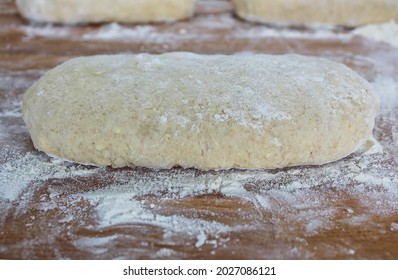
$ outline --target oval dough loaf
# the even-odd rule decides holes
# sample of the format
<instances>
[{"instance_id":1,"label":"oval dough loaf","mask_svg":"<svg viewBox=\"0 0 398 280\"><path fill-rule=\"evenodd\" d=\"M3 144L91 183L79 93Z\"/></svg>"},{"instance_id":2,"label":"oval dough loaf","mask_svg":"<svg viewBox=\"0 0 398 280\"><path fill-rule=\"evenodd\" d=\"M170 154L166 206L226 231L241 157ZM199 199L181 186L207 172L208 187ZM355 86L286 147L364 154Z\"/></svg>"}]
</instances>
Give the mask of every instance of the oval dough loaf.
<instances>
[{"instance_id":1,"label":"oval dough loaf","mask_svg":"<svg viewBox=\"0 0 398 280\"><path fill-rule=\"evenodd\" d=\"M36 21L64 23L112 22L110 21L127 22L148 22L171 21L179 20L189 18L193 13L194 4L195 0L98 0L16 0L17 6L19 11L25 18Z\"/></svg>"},{"instance_id":2,"label":"oval dough loaf","mask_svg":"<svg viewBox=\"0 0 398 280\"><path fill-rule=\"evenodd\" d=\"M201 55L189 53L169 53L161 55L144 54L83 57L70 60L50 71L26 92L23 102L23 116L36 148L48 154L78 162L106 166L141 166L155 168L170 168L174 166L191 167L205 170L214 169L245 168L249 169L321 164L342 158L355 151L371 134L379 107L378 102L367 81L346 66L323 59L292 55L275 56L269 55Z\"/></svg>"},{"instance_id":3,"label":"oval dough loaf","mask_svg":"<svg viewBox=\"0 0 398 280\"><path fill-rule=\"evenodd\" d=\"M302 24L320 23L341 25L353 27L373 23L379 23L388 21L392 19L398 20L398 0L300 0L232 0L238 15L243 18L250 21L263 22Z\"/></svg>"}]
</instances>

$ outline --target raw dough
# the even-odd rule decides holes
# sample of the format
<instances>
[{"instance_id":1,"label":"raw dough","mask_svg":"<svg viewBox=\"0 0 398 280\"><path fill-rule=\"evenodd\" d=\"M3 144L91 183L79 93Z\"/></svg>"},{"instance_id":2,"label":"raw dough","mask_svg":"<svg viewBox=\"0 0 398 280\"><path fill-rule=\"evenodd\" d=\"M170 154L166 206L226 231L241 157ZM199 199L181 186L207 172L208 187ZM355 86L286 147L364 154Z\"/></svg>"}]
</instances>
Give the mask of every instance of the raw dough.
<instances>
[{"instance_id":1,"label":"raw dough","mask_svg":"<svg viewBox=\"0 0 398 280\"><path fill-rule=\"evenodd\" d=\"M394 19L398 19L398 0L276 0L232 0L238 15L246 20L260 22L265 22L302 24L321 23L350 26L352 27L367 24L385 22Z\"/></svg>"},{"instance_id":2,"label":"raw dough","mask_svg":"<svg viewBox=\"0 0 398 280\"><path fill-rule=\"evenodd\" d=\"M49 154L78 162L98 165L125 166L141 166L155 168L170 168L174 166L193 167L200 169L259 168L276 168L288 166L321 164L342 158L357 150L371 134L379 107L379 103L368 82L346 66L323 59L292 55L275 56L269 55L201 55L189 53L170 53L161 55L144 54L83 57L70 60L50 71L26 92L23 102L23 116L36 148Z\"/></svg>"},{"instance_id":3,"label":"raw dough","mask_svg":"<svg viewBox=\"0 0 398 280\"><path fill-rule=\"evenodd\" d=\"M107 22L115 21L122 22L147 22L170 21L185 19L192 16L195 0L99 0L18 0L16 1L19 12L26 18L36 21L67 23Z\"/></svg>"}]
</instances>

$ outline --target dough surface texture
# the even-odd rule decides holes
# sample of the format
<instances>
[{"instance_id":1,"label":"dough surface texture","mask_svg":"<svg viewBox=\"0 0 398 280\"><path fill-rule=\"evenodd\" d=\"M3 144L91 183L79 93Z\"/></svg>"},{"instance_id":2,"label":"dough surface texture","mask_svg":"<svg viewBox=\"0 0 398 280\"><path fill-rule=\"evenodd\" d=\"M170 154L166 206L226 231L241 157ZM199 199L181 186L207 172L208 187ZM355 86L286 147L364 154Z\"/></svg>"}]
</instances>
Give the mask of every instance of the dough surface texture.
<instances>
[{"instance_id":1,"label":"dough surface texture","mask_svg":"<svg viewBox=\"0 0 398 280\"><path fill-rule=\"evenodd\" d=\"M242 18L250 21L261 22L287 24L311 24L315 23L341 25L353 27L368 24L386 22L392 19L398 20L398 0L300 0L231 0L235 6L236 12Z\"/></svg>"},{"instance_id":2,"label":"dough surface texture","mask_svg":"<svg viewBox=\"0 0 398 280\"><path fill-rule=\"evenodd\" d=\"M45 22L68 23L110 22L114 21L121 22L139 22L144 23L148 22L171 21L186 19L192 16L194 7L195 0L98 0L16 0L17 6L20 13L26 18L35 21Z\"/></svg>"},{"instance_id":3,"label":"dough surface texture","mask_svg":"<svg viewBox=\"0 0 398 280\"><path fill-rule=\"evenodd\" d=\"M136 55L111 55L84 57L72 59L49 71L25 93L23 101L23 116L36 148L48 154L81 163L105 166L140 166L153 168L192 167L204 170L237 168L242 169L273 168L302 165L317 165L340 159L357 150L371 135L379 108L379 103L368 82L346 66L323 59L293 55L204 55L177 52L159 55L140 54Z\"/></svg>"}]
</instances>

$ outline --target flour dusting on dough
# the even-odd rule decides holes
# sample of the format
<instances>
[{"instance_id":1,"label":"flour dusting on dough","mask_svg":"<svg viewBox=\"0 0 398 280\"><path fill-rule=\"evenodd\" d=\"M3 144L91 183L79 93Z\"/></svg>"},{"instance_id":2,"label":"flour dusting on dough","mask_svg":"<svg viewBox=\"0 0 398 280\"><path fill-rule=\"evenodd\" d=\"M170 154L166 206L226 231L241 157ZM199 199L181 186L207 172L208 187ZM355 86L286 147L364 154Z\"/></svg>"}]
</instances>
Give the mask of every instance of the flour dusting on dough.
<instances>
[{"instance_id":1,"label":"flour dusting on dough","mask_svg":"<svg viewBox=\"0 0 398 280\"><path fill-rule=\"evenodd\" d=\"M368 82L346 66L323 59L294 55L205 55L183 52L175 52L158 55L143 54L133 55L94 56L72 59L51 70L28 90L24 96L23 115L36 148L49 154L77 162L105 166L139 166L155 168L193 167L201 170L275 168L290 166L322 164L342 158L354 152L371 134L379 107L378 101Z\"/></svg>"},{"instance_id":2,"label":"flour dusting on dough","mask_svg":"<svg viewBox=\"0 0 398 280\"><path fill-rule=\"evenodd\" d=\"M40 213L57 209L64 216L58 221L66 226L78 222L82 231L63 232L46 223L49 239L67 235L68 244L88 254L93 258L109 257L116 245L137 242L135 237L125 232L130 226L139 229L144 224L152 229L144 234L160 231L162 244L152 258L183 258L182 244L198 249L211 248L212 252L217 252L227 246L231 248L238 242L233 236L238 232L247 235L259 228L269 228L264 234L288 230L297 232L299 236L293 241L294 247L281 246L270 251L274 255L308 258L312 256L310 252L299 249L311 238L322 232L334 228L335 222L360 227L372 226L381 215L394 215L398 210L398 177L396 170L398 159L392 169L383 162L395 159L398 131L393 127L391 132L393 139L379 138L380 128L376 127L376 137L386 149L382 152L346 159L320 167L303 167L272 171L263 170L249 171L236 170L213 172L199 172L195 170L174 169L170 171L157 170L89 168L56 159L51 159L40 153L27 153L14 148L0 147L2 154L8 154L8 162L0 164L0 201L1 207L0 225L4 223L4 218L10 215L9 208L17 202L17 215L23 215L34 198L41 202L35 205L26 227L40 223ZM390 114L391 105L397 105L397 82L390 78L378 77L373 85L380 96L382 118L377 125L382 126L398 122L396 115ZM125 254L112 256L118 259L144 256L151 244L134 243L136 247L125 250ZM238 216L244 218L245 224L238 223L232 218L223 216L221 207L228 207L229 200L242 202L240 208L234 209ZM219 210L197 208L189 202L191 198L205 197L206 202L214 195L222 195L215 198L215 205L221 206ZM352 255L359 248L349 243L340 248L329 248L324 251L332 257L336 254ZM0 142L9 138L4 121L9 118L6 110L0 121ZM47 240L23 240L12 246L21 246L27 242L39 246ZM349 209L343 201L335 202L342 197L341 192L355 203ZM21 120L15 128L27 138L27 131ZM260 224L268 219L272 219L273 225ZM391 231L397 231L397 223L391 223ZM19 103L5 109L10 111L15 110ZM266 253L260 248L254 248L260 255ZM10 248L0 247L1 251L6 254ZM86 220L88 216L95 220L94 224ZM92 185L93 179L101 183L97 186ZM88 237L84 231L88 231L92 234ZM363 213L365 208L367 216L358 213ZM75 190L74 185L81 186ZM268 215L266 219L260 215Z\"/></svg>"}]
</instances>

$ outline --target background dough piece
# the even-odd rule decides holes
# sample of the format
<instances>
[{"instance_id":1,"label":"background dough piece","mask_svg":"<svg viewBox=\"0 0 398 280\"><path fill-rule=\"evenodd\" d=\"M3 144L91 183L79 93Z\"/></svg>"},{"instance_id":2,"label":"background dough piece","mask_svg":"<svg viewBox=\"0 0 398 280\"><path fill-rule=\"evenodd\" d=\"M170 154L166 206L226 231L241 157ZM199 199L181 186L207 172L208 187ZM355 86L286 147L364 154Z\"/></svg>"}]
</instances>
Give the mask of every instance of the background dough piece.
<instances>
[{"instance_id":1,"label":"background dough piece","mask_svg":"<svg viewBox=\"0 0 398 280\"><path fill-rule=\"evenodd\" d=\"M23 102L23 116L36 148L49 154L78 162L99 165L125 166L132 165L159 168L170 168L174 166L193 167L200 169L256 168L274 168L306 164L321 164L342 158L350 154L366 141L371 134L379 107L379 103L368 82L346 66L323 59L292 55L277 56L267 55L200 55L189 53L169 53L161 55L127 55L97 56L72 59L50 71L26 92Z\"/></svg>"},{"instance_id":2,"label":"background dough piece","mask_svg":"<svg viewBox=\"0 0 398 280\"><path fill-rule=\"evenodd\" d=\"M122 22L147 22L170 21L185 19L192 16L195 0L16 0L17 6L20 13L26 18L36 21L67 23L107 22L115 21Z\"/></svg>"},{"instance_id":3,"label":"background dough piece","mask_svg":"<svg viewBox=\"0 0 398 280\"><path fill-rule=\"evenodd\" d=\"M236 8L236 13L241 17L249 21L264 22L303 24L320 23L350 26L352 27L367 24L385 22L394 19L398 20L398 0L301 0L231 0Z\"/></svg>"}]
</instances>

